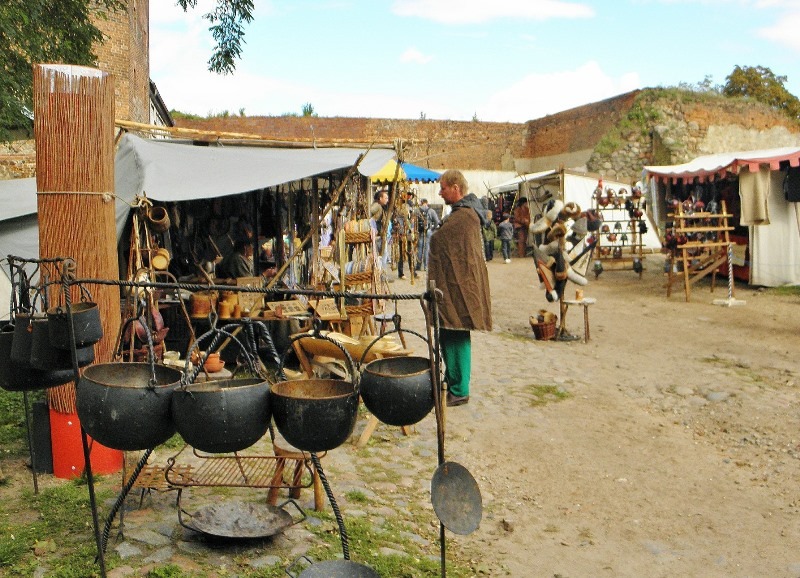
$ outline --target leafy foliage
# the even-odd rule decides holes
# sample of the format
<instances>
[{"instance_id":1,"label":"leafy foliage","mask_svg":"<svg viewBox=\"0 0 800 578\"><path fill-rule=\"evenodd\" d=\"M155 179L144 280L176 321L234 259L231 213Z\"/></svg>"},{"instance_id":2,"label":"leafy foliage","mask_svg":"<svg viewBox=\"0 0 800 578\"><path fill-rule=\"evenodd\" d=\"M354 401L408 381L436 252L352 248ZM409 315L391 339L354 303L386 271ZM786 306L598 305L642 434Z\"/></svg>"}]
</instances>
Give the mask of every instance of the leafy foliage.
<instances>
[{"instance_id":1,"label":"leafy foliage","mask_svg":"<svg viewBox=\"0 0 800 578\"><path fill-rule=\"evenodd\" d=\"M119 10L123 6L120 0L98 0L90 4L87 0L3 0L0 5L0 71L0 140L8 141L14 129L31 131L33 64L51 62L84 65L92 65L96 59L91 47L102 39L102 33L91 21L91 13L102 18L107 17L109 11Z\"/></svg>"},{"instance_id":2,"label":"leafy foliage","mask_svg":"<svg viewBox=\"0 0 800 578\"><path fill-rule=\"evenodd\" d=\"M210 71L222 74L232 73L235 69L235 61L241 56L242 46L244 42L244 25L252 21L252 13L254 9L253 0L217 0L217 5L213 11L203 16L212 24L209 28L217 44L208 63ZM178 0L178 5L185 11L196 6L197 0Z\"/></svg>"},{"instance_id":3,"label":"leafy foliage","mask_svg":"<svg viewBox=\"0 0 800 578\"><path fill-rule=\"evenodd\" d=\"M726 83L722 90L723 94L732 97L749 97L775 108L784 111L787 115L796 120L800 120L800 100L785 88L786 76L775 75L770 68L761 66L751 67L747 66L741 67L737 65L731 73L726 78Z\"/></svg>"}]
</instances>

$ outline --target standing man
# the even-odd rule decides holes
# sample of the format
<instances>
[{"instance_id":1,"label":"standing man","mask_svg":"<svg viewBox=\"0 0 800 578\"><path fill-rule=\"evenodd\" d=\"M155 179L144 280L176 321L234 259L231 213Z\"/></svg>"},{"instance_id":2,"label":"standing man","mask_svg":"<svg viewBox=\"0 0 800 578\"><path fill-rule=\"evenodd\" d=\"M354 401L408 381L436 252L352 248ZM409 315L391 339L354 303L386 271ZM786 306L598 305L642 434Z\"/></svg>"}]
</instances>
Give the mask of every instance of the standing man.
<instances>
[{"instance_id":1,"label":"standing man","mask_svg":"<svg viewBox=\"0 0 800 578\"><path fill-rule=\"evenodd\" d=\"M518 200L517 206L513 212L513 222L515 235L517 242L517 256L522 258L526 256L527 240L530 223L530 212L527 198L522 198Z\"/></svg>"},{"instance_id":2,"label":"standing man","mask_svg":"<svg viewBox=\"0 0 800 578\"><path fill-rule=\"evenodd\" d=\"M427 199L423 198L420 202L420 224L418 244L417 265L417 270L427 270L427 264L429 257L430 239L433 233L440 225L440 220L438 214L429 205Z\"/></svg>"},{"instance_id":3,"label":"standing man","mask_svg":"<svg viewBox=\"0 0 800 578\"><path fill-rule=\"evenodd\" d=\"M452 211L442 222L441 227L431 236L428 269L428 277L443 294L439 309L440 339L445 368L445 380L448 386L447 406L456 406L468 403L471 372L471 330L490 331L492 326L490 293L487 268L485 264L481 229L485 221L485 210L476 195L469 193L466 179L460 171L448 170L441 177L439 194Z\"/></svg>"},{"instance_id":4,"label":"standing man","mask_svg":"<svg viewBox=\"0 0 800 578\"><path fill-rule=\"evenodd\" d=\"M377 239L376 248L384 268L386 264L383 253L383 227L386 216L386 208L388 204L388 191L384 190L378 190L374 195L372 204L370 208L370 218L375 224L377 231ZM388 260L388 251L386 257Z\"/></svg>"}]
</instances>

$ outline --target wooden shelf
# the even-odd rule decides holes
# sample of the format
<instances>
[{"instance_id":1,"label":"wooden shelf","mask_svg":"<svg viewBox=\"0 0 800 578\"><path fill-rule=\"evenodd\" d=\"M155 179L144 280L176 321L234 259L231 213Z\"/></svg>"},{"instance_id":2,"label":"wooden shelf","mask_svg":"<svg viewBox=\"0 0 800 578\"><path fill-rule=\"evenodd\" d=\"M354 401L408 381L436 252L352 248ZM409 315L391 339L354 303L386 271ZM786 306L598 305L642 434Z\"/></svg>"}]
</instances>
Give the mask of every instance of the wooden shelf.
<instances>
[{"instance_id":1,"label":"wooden shelf","mask_svg":"<svg viewBox=\"0 0 800 578\"><path fill-rule=\"evenodd\" d=\"M688 241L680 244L670 251L668 263L667 298L671 295L672 285L680 279L683 281L685 300L690 302L691 286L711 273L711 289L713 293L718 268L728 260L728 249L731 244L729 232L733 230L727 221L734 216L727 212L725 202L722 201L722 213L716 214L704 212L687 214L680 212L668 215L673 221L672 232L686 234L705 233L713 233L713 239ZM692 221L702 219L712 223L693 227ZM681 274L675 270L677 263L681 264Z\"/></svg>"},{"instance_id":2,"label":"wooden shelf","mask_svg":"<svg viewBox=\"0 0 800 578\"><path fill-rule=\"evenodd\" d=\"M609 265L608 270L615 271L632 270L638 273L641 279L644 267L640 265L644 260L644 245L640 231L640 224L643 220L639 217L631 217L624 205L625 200L631 200L637 209L641 200L630 197L622 200L623 206L600 206L597 198L593 197L592 208L604 218L600 224L609 226L609 232L596 231L592 234L597 238L597 244L594 251L594 259ZM614 251L622 248L623 256L614 256ZM626 240L623 244L620 239L621 235L626 235ZM607 238L611 235L616 235L616 239L612 241ZM615 224L623 224L621 228L614 229ZM602 254L605 249L609 250L608 254ZM638 260L640 266L635 265Z\"/></svg>"}]
</instances>

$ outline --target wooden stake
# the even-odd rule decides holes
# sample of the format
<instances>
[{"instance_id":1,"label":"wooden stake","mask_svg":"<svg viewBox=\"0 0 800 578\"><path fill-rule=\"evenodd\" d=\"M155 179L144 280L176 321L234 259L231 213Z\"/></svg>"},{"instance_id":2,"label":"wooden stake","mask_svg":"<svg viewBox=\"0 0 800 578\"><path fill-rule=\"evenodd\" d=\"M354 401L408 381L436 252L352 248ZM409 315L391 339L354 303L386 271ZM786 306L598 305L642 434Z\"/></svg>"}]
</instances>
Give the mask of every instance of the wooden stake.
<instances>
[{"instance_id":1,"label":"wooden stake","mask_svg":"<svg viewBox=\"0 0 800 578\"><path fill-rule=\"evenodd\" d=\"M71 257L76 261L78 277L109 279L117 279L119 275L117 253L114 198L114 87L111 76L94 68L54 64L43 64L34 66L33 95L40 258ZM89 287L99 308L105 336L95 347L96 361L109 361L113 355L114 340L120 325L120 302L119 289L112 286ZM70 383L47 391L50 407L62 413L76 412L74 384ZM72 299L77 301L80 297L76 287Z\"/></svg>"}]
</instances>

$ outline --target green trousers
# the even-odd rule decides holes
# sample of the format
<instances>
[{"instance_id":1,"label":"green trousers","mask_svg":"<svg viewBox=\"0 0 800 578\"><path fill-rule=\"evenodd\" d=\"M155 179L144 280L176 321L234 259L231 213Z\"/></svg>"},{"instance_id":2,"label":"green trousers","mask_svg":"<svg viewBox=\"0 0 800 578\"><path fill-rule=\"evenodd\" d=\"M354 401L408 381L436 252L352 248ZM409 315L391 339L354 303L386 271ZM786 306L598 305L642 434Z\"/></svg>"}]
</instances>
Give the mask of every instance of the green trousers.
<instances>
[{"instance_id":1,"label":"green trousers","mask_svg":"<svg viewBox=\"0 0 800 578\"><path fill-rule=\"evenodd\" d=\"M471 336L469 331L440 328L440 340L445 369L445 374L444 378L450 392L457 396L468 396L471 373Z\"/></svg>"}]
</instances>

